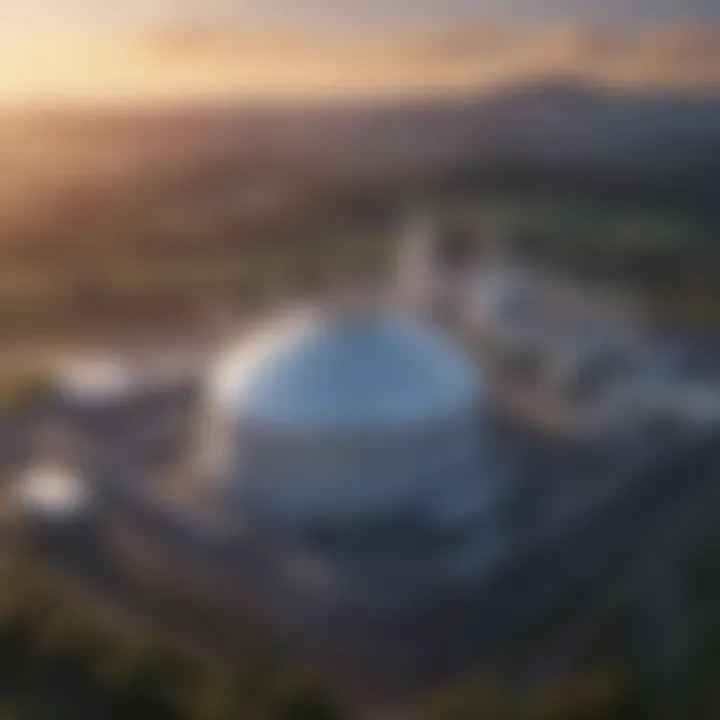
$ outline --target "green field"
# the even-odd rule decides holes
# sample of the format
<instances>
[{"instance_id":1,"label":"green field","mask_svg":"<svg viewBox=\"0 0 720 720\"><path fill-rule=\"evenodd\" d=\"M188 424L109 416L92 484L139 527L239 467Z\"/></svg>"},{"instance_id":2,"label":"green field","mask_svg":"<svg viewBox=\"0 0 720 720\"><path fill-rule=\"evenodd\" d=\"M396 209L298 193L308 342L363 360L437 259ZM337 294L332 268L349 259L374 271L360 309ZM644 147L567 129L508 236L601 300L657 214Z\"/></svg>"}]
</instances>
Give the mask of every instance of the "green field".
<instances>
[{"instance_id":1,"label":"green field","mask_svg":"<svg viewBox=\"0 0 720 720\"><path fill-rule=\"evenodd\" d=\"M224 187L222 204L206 192L187 195L148 191L142 198L125 189L120 201L85 206L71 214L63 205L38 216L24 216L20 224L0 219L0 338L114 333L121 330L156 331L193 322L204 307L217 302L253 303L319 289L338 282L392 269L396 241L408 204L401 192L359 199L351 193L331 193L313 188L289 191L270 204L256 206L243 200L243 193ZM622 282L647 293L659 314L686 323L716 323L720 318L720 247L716 240L717 216L699 211L633 207L583 199L544 195L493 194L466 191L443 195L429 204L442 216L467 223L481 235L499 226L514 238L520 250L576 272Z\"/></svg>"}]
</instances>

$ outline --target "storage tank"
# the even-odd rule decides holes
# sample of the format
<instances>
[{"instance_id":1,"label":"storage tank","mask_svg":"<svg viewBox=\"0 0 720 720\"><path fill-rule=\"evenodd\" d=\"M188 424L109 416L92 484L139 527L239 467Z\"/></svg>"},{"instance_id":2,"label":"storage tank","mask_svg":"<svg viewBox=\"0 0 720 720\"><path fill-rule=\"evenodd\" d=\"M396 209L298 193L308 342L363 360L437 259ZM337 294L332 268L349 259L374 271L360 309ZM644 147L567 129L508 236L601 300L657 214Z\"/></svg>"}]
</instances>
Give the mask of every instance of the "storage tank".
<instances>
[{"instance_id":1,"label":"storage tank","mask_svg":"<svg viewBox=\"0 0 720 720\"><path fill-rule=\"evenodd\" d=\"M223 448L223 484L226 492L252 516L299 527L316 522L368 519L413 509L431 516L443 499L472 475L482 443L484 379L477 367L437 331L402 313L381 308L357 312L301 311L278 320L222 356L211 370L208 385L208 417L216 450ZM491 478L478 480L491 486Z\"/></svg>"}]
</instances>

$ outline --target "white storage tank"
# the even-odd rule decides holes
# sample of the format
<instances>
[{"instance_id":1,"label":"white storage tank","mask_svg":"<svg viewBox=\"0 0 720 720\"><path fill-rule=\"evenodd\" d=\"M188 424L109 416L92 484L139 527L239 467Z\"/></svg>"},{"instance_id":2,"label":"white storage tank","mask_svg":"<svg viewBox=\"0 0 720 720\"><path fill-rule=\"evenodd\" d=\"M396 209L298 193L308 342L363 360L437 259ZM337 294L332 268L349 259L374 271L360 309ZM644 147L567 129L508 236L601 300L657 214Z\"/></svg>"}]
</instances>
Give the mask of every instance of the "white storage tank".
<instances>
[{"instance_id":1,"label":"white storage tank","mask_svg":"<svg viewBox=\"0 0 720 720\"><path fill-rule=\"evenodd\" d=\"M379 309L356 312L300 311L278 321L218 359L209 376L209 412L215 448L224 451L224 483L226 491L247 511L272 521L302 526L307 523L374 517L412 508L431 515L439 500L460 485L465 485L480 451L484 390L483 379L476 367L439 333L402 313Z\"/></svg>"},{"instance_id":2,"label":"white storage tank","mask_svg":"<svg viewBox=\"0 0 720 720\"><path fill-rule=\"evenodd\" d=\"M91 494L84 479L63 465L54 463L44 463L28 469L20 479L17 492L19 509L25 519L35 527L51 530L74 529L86 526L93 515L94 505Z\"/></svg>"}]
</instances>

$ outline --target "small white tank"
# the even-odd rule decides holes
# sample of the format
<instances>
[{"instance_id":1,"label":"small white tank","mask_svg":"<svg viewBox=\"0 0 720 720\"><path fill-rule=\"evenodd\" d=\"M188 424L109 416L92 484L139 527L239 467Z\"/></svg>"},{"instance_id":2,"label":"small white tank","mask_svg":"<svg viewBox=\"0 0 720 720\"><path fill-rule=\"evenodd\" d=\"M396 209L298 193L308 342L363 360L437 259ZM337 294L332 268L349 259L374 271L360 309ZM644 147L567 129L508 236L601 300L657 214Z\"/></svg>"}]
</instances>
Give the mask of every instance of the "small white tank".
<instances>
[{"instance_id":1,"label":"small white tank","mask_svg":"<svg viewBox=\"0 0 720 720\"><path fill-rule=\"evenodd\" d=\"M48 463L31 468L21 477L17 491L19 508L24 515L31 520L53 525L64 526L86 520L91 515L92 509L91 495L84 480L67 468L59 464Z\"/></svg>"}]
</instances>

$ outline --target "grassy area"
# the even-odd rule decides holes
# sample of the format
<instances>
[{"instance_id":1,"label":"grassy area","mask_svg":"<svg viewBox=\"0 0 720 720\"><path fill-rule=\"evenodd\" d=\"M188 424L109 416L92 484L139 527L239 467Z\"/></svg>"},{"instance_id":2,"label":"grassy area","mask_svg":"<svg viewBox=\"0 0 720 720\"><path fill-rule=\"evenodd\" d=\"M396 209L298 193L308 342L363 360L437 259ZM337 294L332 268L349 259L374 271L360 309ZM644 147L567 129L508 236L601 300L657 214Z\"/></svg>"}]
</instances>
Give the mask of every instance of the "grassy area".
<instances>
[{"instance_id":1,"label":"grassy area","mask_svg":"<svg viewBox=\"0 0 720 720\"><path fill-rule=\"evenodd\" d=\"M304 187L287 193L266 212L259 214L243 202L243 192L229 193L234 181L228 177L216 194L232 198L220 206L210 188L194 194L126 188L120 198L104 207L88 204L70 215L65 207L33 220L31 228L0 227L0 337L87 332L95 335L105 329L158 327L191 322L203 306L221 300L243 301L295 294L345 278L391 269L404 202L400 190L362 202L352 195ZM720 322L720 247L716 241L717 218L706 212L630 206L555 195L495 194L463 191L436 201L441 213L470 223L480 231L500 226L513 233L522 249L578 272L622 279L649 294L659 312L683 321Z\"/></svg>"},{"instance_id":2,"label":"grassy area","mask_svg":"<svg viewBox=\"0 0 720 720\"><path fill-rule=\"evenodd\" d=\"M50 378L42 373L30 372L16 372L0 375L0 417L6 416L37 407L51 398L54 387Z\"/></svg>"},{"instance_id":3,"label":"grassy area","mask_svg":"<svg viewBox=\"0 0 720 720\"><path fill-rule=\"evenodd\" d=\"M643 293L659 316L684 323L714 327L720 323L720 245L718 216L705 212L631 206L549 196L481 196L471 195L447 201L442 208L448 216L491 232L499 228L510 234L519 250L579 274L620 282Z\"/></svg>"}]
</instances>

